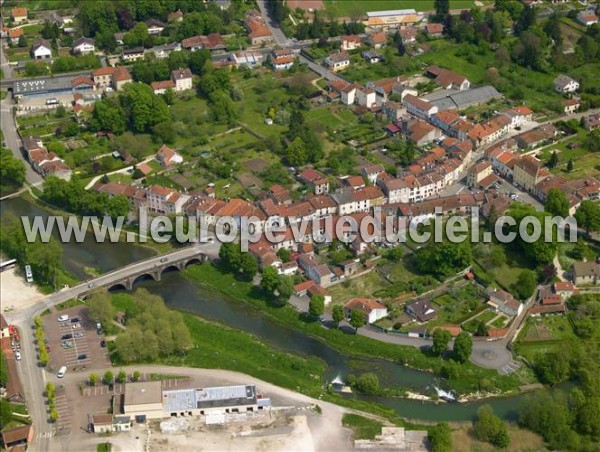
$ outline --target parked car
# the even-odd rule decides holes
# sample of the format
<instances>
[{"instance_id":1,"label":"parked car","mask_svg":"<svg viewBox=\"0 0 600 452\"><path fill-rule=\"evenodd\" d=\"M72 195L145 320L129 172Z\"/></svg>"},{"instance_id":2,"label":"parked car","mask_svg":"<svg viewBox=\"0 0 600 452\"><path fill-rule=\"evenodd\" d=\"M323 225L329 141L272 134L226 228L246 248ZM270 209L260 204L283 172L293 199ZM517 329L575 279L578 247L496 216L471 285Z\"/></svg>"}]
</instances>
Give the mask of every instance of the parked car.
<instances>
[{"instance_id":1,"label":"parked car","mask_svg":"<svg viewBox=\"0 0 600 452\"><path fill-rule=\"evenodd\" d=\"M103 348L106 348L106 344L107 345L105 340L103 340L100 342L100 346Z\"/></svg>"},{"instance_id":2,"label":"parked car","mask_svg":"<svg viewBox=\"0 0 600 452\"><path fill-rule=\"evenodd\" d=\"M87 355L85 354L79 354L77 358L79 360L83 360L87 358Z\"/></svg>"},{"instance_id":3,"label":"parked car","mask_svg":"<svg viewBox=\"0 0 600 452\"><path fill-rule=\"evenodd\" d=\"M17 361L20 361L21 359L21 355L19 351L16 351L15 353L15 357Z\"/></svg>"},{"instance_id":4,"label":"parked car","mask_svg":"<svg viewBox=\"0 0 600 452\"><path fill-rule=\"evenodd\" d=\"M72 339L73 337L73 335L71 334L66 334L61 337L62 340Z\"/></svg>"},{"instance_id":5,"label":"parked car","mask_svg":"<svg viewBox=\"0 0 600 452\"><path fill-rule=\"evenodd\" d=\"M76 323L80 321L81 320L77 317L73 317L75 318L71 318L70 322L72 323Z\"/></svg>"},{"instance_id":6,"label":"parked car","mask_svg":"<svg viewBox=\"0 0 600 452\"><path fill-rule=\"evenodd\" d=\"M80 338L85 336L85 332L79 331L81 332L78 332L74 333L74 338Z\"/></svg>"},{"instance_id":7,"label":"parked car","mask_svg":"<svg viewBox=\"0 0 600 452\"><path fill-rule=\"evenodd\" d=\"M81 328L81 324L79 323L75 323L77 324L73 324L72 327L74 329L76 329Z\"/></svg>"},{"instance_id":8,"label":"parked car","mask_svg":"<svg viewBox=\"0 0 600 452\"><path fill-rule=\"evenodd\" d=\"M168 261L168 258L166 257L164 257L160 259L160 262L163 263Z\"/></svg>"},{"instance_id":9,"label":"parked car","mask_svg":"<svg viewBox=\"0 0 600 452\"><path fill-rule=\"evenodd\" d=\"M63 378L67 371L67 367L66 366L62 366L59 370L57 374L58 379L59 378Z\"/></svg>"},{"instance_id":10,"label":"parked car","mask_svg":"<svg viewBox=\"0 0 600 452\"><path fill-rule=\"evenodd\" d=\"M70 341L63 341L61 345L62 345L63 348L68 349L66 348L71 348L73 347L73 343Z\"/></svg>"},{"instance_id":11,"label":"parked car","mask_svg":"<svg viewBox=\"0 0 600 452\"><path fill-rule=\"evenodd\" d=\"M64 322L69 320L69 315L67 314L63 314L58 317L58 321L60 322Z\"/></svg>"}]
</instances>

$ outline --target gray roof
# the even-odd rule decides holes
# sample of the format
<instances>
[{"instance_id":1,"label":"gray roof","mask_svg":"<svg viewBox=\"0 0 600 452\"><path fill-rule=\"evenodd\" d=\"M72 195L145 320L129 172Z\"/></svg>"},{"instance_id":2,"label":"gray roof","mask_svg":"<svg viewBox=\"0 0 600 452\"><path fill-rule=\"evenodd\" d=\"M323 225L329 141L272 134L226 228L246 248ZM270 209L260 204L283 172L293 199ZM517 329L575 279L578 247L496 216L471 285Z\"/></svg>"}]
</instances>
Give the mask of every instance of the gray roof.
<instances>
[{"instance_id":1,"label":"gray roof","mask_svg":"<svg viewBox=\"0 0 600 452\"><path fill-rule=\"evenodd\" d=\"M161 403L161 391L162 383L159 381L150 381L148 382L143 382L126 384L125 389L125 405L136 405L156 403Z\"/></svg>"},{"instance_id":2,"label":"gray roof","mask_svg":"<svg viewBox=\"0 0 600 452\"><path fill-rule=\"evenodd\" d=\"M81 37L73 41L72 46L74 48L82 44L86 43L91 45L95 45L95 40L92 38Z\"/></svg>"},{"instance_id":3,"label":"gray roof","mask_svg":"<svg viewBox=\"0 0 600 452\"><path fill-rule=\"evenodd\" d=\"M64 90L71 91L71 78L67 77L58 77L56 78L51 78L28 80L19 80L14 82L13 89L14 94L18 95L40 93L51 91L57 91Z\"/></svg>"},{"instance_id":4,"label":"gray roof","mask_svg":"<svg viewBox=\"0 0 600 452\"><path fill-rule=\"evenodd\" d=\"M237 385L235 386L214 387L191 389L169 390L163 391L163 404L164 410L168 412L183 411L194 409L247 405L253 405L257 403L256 388L252 385Z\"/></svg>"},{"instance_id":5,"label":"gray roof","mask_svg":"<svg viewBox=\"0 0 600 452\"><path fill-rule=\"evenodd\" d=\"M448 90L439 90L422 97L432 102L431 103L437 106L440 111L455 109L463 109L470 106L483 104L488 102L493 99L499 99L503 97L493 86L483 86L464 91Z\"/></svg>"}]
</instances>

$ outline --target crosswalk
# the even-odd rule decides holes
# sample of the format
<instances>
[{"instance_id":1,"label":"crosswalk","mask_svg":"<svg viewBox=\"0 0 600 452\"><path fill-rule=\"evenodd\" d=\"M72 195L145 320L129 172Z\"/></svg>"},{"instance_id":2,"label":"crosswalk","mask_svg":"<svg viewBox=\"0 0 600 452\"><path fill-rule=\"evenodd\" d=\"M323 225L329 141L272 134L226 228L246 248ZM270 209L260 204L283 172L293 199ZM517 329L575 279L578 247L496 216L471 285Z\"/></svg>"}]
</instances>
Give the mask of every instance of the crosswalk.
<instances>
[{"instance_id":1,"label":"crosswalk","mask_svg":"<svg viewBox=\"0 0 600 452\"><path fill-rule=\"evenodd\" d=\"M500 373L503 374L507 375L512 373L516 371L521 367L521 363L517 362L518 361L511 360L511 361L500 369Z\"/></svg>"},{"instance_id":2,"label":"crosswalk","mask_svg":"<svg viewBox=\"0 0 600 452\"><path fill-rule=\"evenodd\" d=\"M38 439L51 438L55 436L56 436L56 432L53 430L51 431L38 432L36 435L37 440Z\"/></svg>"}]
</instances>

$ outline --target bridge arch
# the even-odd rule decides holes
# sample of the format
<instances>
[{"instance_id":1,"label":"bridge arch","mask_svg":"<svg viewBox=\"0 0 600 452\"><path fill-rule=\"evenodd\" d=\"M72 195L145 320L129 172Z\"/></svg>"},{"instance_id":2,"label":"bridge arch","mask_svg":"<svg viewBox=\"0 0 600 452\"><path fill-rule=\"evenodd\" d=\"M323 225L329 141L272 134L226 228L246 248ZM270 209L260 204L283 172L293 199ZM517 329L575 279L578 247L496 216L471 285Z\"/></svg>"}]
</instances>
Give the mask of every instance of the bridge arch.
<instances>
[{"instance_id":1,"label":"bridge arch","mask_svg":"<svg viewBox=\"0 0 600 452\"><path fill-rule=\"evenodd\" d=\"M128 288L126 282L118 282L120 283L116 283L108 287L108 290L111 291L128 290Z\"/></svg>"},{"instance_id":2,"label":"bridge arch","mask_svg":"<svg viewBox=\"0 0 600 452\"><path fill-rule=\"evenodd\" d=\"M152 279L150 280L158 281L161 279L152 273L148 272L149 273L144 273L137 276L131 281L131 289L138 283L147 280Z\"/></svg>"},{"instance_id":3,"label":"bridge arch","mask_svg":"<svg viewBox=\"0 0 600 452\"><path fill-rule=\"evenodd\" d=\"M198 264L202 264L203 262L203 260L199 258L192 258L185 262L185 268L186 268L191 265Z\"/></svg>"},{"instance_id":4,"label":"bridge arch","mask_svg":"<svg viewBox=\"0 0 600 452\"><path fill-rule=\"evenodd\" d=\"M180 271L181 269L179 264L172 264L163 268L160 272L161 275L175 271Z\"/></svg>"}]
</instances>

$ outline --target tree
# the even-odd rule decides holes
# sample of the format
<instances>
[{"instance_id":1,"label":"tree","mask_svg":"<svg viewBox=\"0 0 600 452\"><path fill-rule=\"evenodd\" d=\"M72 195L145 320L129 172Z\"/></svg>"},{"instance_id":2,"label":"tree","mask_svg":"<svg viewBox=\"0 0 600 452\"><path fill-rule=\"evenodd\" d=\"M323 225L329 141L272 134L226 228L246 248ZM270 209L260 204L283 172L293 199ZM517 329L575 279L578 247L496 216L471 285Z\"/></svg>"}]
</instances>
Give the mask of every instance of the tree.
<instances>
[{"instance_id":1,"label":"tree","mask_svg":"<svg viewBox=\"0 0 600 452\"><path fill-rule=\"evenodd\" d=\"M325 298L321 295L313 295L309 303L309 313L312 317L317 318L323 315L325 306Z\"/></svg>"},{"instance_id":2,"label":"tree","mask_svg":"<svg viewBox=\"0 0 600 452\"><path fill-rule=\"evenodd\" d=\"M277 252L277 256L280 258L283 263L286 263L291 261L291 252L286 248L280 248Z\"/></svg>"},{"instance_id":3,"label":"tree","mask_svg":"<svg viewBox=\"0 0 600 452\"><path fill-rule=\"evenodd\" d=\"M349 322L351 326L355 327L355 332L357 332L359 328L365 325L366 323L366 316L365 312L361 310L356 309L351 311L351 314Z\"/></svg>"},{"instance_id":4,"label":"tree","mask_svg":"<svg viewBox=\"0 0 600 452\"><path fill-rule=\"evenodd\" d=\"M119 383L125 383L127 380L127 374L124 370L120 370L118 374L117 379Z\"/></svg>"},{"instance_id":5,"label":"tree","mask_svg":"<svg viewBox=\"0 0 600 452\"><path fill-rule=\"evenodd\" d=\"M466 332L461 332L456 338L454 344L453 350L454 356L459 362L463 363L467 361L471 355L473 344L471 336Z\"/></svg>"},{"instance_id":6,"label":"tree","mask_svg":"<svg viewBox=\"0 0 600 452\"><path fill-rule=\"evenodd\" d=\"M584 228L588 234L592 232L600 231L600 204L590 200L582 201L575 214L575 218L577 221L578 227Z\"/></svg>"},{"instance_id":7,"label":"tree","mask_svg":"<svg viewBox=\"0 0 600 452\"><path fill-rule=\"evenodd\" d=\"M219 253L220 262L224 268L231 272L236 272L239 270L241 262L241 253L239 245L235 243L231 242L229 243L223 243L220 248Z\"/></svg>"},{"instance_id":8,"label":"tree","mask_svg":"<svg viewBox=\"0 0 600 452\"><path fill-rule=\"evenodd\" d=\"M450 427L447 423L440 423L435 426L430 428L428 432L428 438L430 443L432 447L432 452L452 452L452 431Z\"/></svg>"},{"instance_id":9,"label":"tree","mask_svg":"<svg viewBox=\"0 0 600 452\"><path fill-rule=\"evenodd\" d=\"M507 428L503 421L499 417L495 415L492 408L488 405L484 405L477 410L477 421L475 422L474 429L477 436L480 440L489 442L497 447L501 447L504 448L508 446L510 440L508 436Z\"/></svg>"},{"instance_id":10,"label":"tree","mask_svg":"<svg viewBox=\"0 0 600 452\"><path fill-rule=\"evenodd\" d=\"M342 306L338 304L333 307L332 312L332 318L336 325L336 327L338 326L340 322L344 319L344 311Z\"/></svg>"},{"instance_id":11,"label":"tree","mask_svg":"<svg viewBox=\"0 0 600 452\"><path fill-rule=\"evenodd\" d=\"M0 428L2 428L8 424L12 421L13 414L12 405L7 401L2 399L0 402Z\"/></svg>"},{"instance_id":12,"label":"tree","mask_svg":"<svg viewBox=\"0 0 600 452\"><path fill-rule=\"evenodd\" d=\"M256 259L253 255L248 252L243 252L245 253L241 253L240 260L240 268L245 277L250 281L258 271L258 264Z\"/></svg>"},{"instance_id":13,"label":"tree","mask_svg":"<svg viewBox=\"0 0 600 452\"><path fill-rule=\"evenodd\" d=\"M96 373L92 372L89 376L89 384L92 386L96 386L98 380L98 376Z\"/></svg>"},{"instance_id":14,"label":"tree","mask_svg":"<svg viewBox=\"0 0 600 452\"><path fill-rule=\"evenodd\" d=\"M435 16L437 21L444 21L449 13L450 7L449 2L450 4L449 0L435 0L434 3L434 8L436 13Z\"/></svg>"},{"instance_id":15,"label":"tree","mask_svg":"<svg viewBox=\"0 0 600 452\"><path fill-rule=\"evenodd\" d=\"M103 378L103 382L108 385L112 384L114 380L114 376L112 372L113 371L107 370L104 374Z\"/></svg>"},{"instance_id":16,"label":"tree","mask_svg":"<svg viewBox=\"0 0 600 452\"><path fill-rule=\"evenodd\" d=\"M443 240L440 242L434 242L420 248L414 253L414 262L419 271L435 275L442 278L446 277L455 272L463 269L471 262L471 247L468 239L460 243L454 243L448 240Z\"/></svg>"},{"instance_id":17,"label":"tree","mask_svg":"<svg viewBox=\"0 0 600 452\"><path fill-rule=\"evenodd\" d=\"M87 299L87 305L89 309L89 314L91 318L105 325L107 325L111 323L115 316L115 309L112 304L110 294L106 291L96 291Z\"/></svg>"},{"instance_id":18,"label":"tree","mask_svg":"<svg viewBox=\"0 0 600 452\"><path fill-rule=\"evenodd\" d=\"M304 141L300 137L296 137L290 144L287 148L285 154L287 162L292 166L298 167L302 166L307 163L307 153Z\"/></svg>"},{"instance_id":19,"label":"tree","mask_svg":"<svg viewBox=\"0 0 600 452\"><path fill-rule=\"evenodd\" d=\"M567 164L567 172L572 172L574 168L574 164L572 159L569 159L568 163Z\"/></svg>"},{"instance_id":20,"label":"tree","mask_svg":"<svg viewBox=\"0 0 600 452\"><path fill-rule=\"evenodd\" d=\"M432 350L434 354L439 355L443 353L448 349L448 345L452 337L450 332L444 329L439 328L434 331L433 336L433 341Z\"/></svg>"},{"instance_id":21,"label":"tree","mask_svg":"<svg viewBox=\"0 0 600 452\"><path fill-rule=\"evenodd\" d=\"M404 253L402 246L395 246L388 251L385 256L388 259L394 262L398 262L402 260Z\"/></svg>"},{"instance_id":22,"label":"tree","mask_svg":"<svg viewBox=\"0 0 600 452\"><path fill-rule=\"evenodd\" d=\"M287 302L293 293L294 287L293 281L290 277L286 276L279 276L279 281L277 285L277 289L278 297L281 302Z\"/></svg>"},{"instance_id":23,"label":"tree","mask_svg":"<svg viewBox=\"0 0 600 452\"><path fill-rule=\"evenodd\" d=\"M377 395L380 390L380 386L378 378L375 373L368 372L364 374L357 378L355 385L357 390L361 393L369 395Z\"/></svg>"},{"instance_id":24,"label":"tree","mask_svg":"<svg viewBox=\"0 0 600 452\"><path fill-rule=\"evenodd\" d=\"M279 281L279 275L274 267L268 266L262 272L260 285L266 292L270 294L274 294L277 289Z\"/></svg>"},{"instance_id":25,"label":"tree","mask_svg":"<svg viewBox=\"0 0 600 452\"><path fill-rule=\"evenodd\" d=\"M141 373L138 371L134 371L132 377L133 381L139 381L141 377Z\"/></svg>"},{"instance_id":26,"label":"tree","mask_svg":"<svg viewBox=\"0 0 600 452\"><path fill-rule=\"evenodd\" d=\"M559 160L558 155L556 151L553 151L551 154L549 160L548 158L547 166L550 168L555 168L558 164Z\"/></svg>"},{"instance_id":27,"label":"tree","mask_svg":"<svg viewBox=\"0 0 600 452\"><path fill-rule=\"evenodd\" d=\"M524 300L532 296L534 292L537 285L537 279L536 274L534 271L526 269L522 271L519 275L517 280L513 287L515 293L519 299Z\"/></svg>"},{"instance_id":28,"label":"tree","mask_svg":"<svg viewBox=\"0 0 600 452\"><path fill-rule=\"evenodd\" d=\"M535 363L535 370L542 382L553 385L563 382L568 378L570 369L569 359L566 359L564 352L559 352L554 351L537 355Z\"/></svg>"},{"instance_id":29,"label":"tree","mask_svg":"<svg viewBox=\"0 0 600 452\"><path fill-rule=\"evenodd\" d=\"M546 212L547 212L555 216L559 216L565 219L569 214L569 209L570 205L569 201L566 196L565 193L555 188L549 190L544 208Z\"/></svg>"},{"instance_id":30,"label":"tree","mask_svg":"<svg viewBox=\"0 0 600 452\"><path fill-rule=\"evenodd\" d=\"M130 83L125 85L123 92L120 97L121 104L122 104L127 116L130 129L135 132L142 133L147 133L152 132L153 127L158 123L170 121L170 113L167 105L162 96L153 94L151 87L142 83Z\"/></svg>"},{"instance_id":31,"label":"tree","mask_svg":"<svg viewBox=\"0 0 600 452\"><path fill-rule=\"evenodd\" d=\"M475 335L481 337L487 336L488 331L488 327L486 323L482 321L480 321L479 323L478 321L477 331L476 329Z\"/></svg>"},{"instance_id":32,"label":"tree","mask_svg":"<svg viewBox=\"0 0 600 452\"><path fill-rule=\"evenodd\" d=\"M21 187L25 179L25 167L22 161L14 157L9 149L4 148L0 148L0 186L6 186L16 188Z\"/></svg>"}]
</instances>

